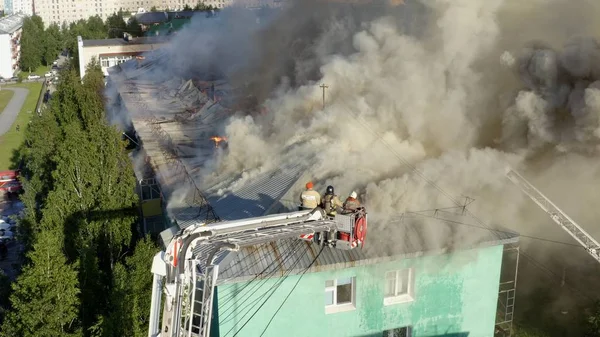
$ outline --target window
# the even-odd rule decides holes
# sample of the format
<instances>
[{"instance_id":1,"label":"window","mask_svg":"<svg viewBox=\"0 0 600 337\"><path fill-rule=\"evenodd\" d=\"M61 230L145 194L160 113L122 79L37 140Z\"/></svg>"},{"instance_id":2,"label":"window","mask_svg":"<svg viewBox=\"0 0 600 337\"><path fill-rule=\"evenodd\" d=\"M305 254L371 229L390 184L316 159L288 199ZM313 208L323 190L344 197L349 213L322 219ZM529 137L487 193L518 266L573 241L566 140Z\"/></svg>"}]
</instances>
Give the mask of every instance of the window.
<instances>
[{"instance_id":1,"label":"window","mask_svg":"<svg viewBox=\"0 0 600 337\"><path fill-rule=\"evenodd\" d=\"M401 327L403 328L398 328L384 331L383 333L383 337L411 337L412 335L412 331L411 327Z\"/></svg>"},{"instance_id":2,"label":"window","mask_svg":"<svg viewBox=\"0 0 600 337\"><path fill-rule=\"evenodd\" d=\"M334 280L327 280L325 286L325 310L327 314L332 313L354 310L355 308L355 278L353 277Z\"/></svg>"},{"instance_id":3,"label":"window","mask_svg":"<svg viewBox=\"0 0 600 337\"><path fill-rule=\"evenodd\" d=\"M384 305L388 305L412 301L413 299L414 274L412 268L408 269L398 270L387 272L385 276L385 290Z\"/></svg>"}]
</instances>

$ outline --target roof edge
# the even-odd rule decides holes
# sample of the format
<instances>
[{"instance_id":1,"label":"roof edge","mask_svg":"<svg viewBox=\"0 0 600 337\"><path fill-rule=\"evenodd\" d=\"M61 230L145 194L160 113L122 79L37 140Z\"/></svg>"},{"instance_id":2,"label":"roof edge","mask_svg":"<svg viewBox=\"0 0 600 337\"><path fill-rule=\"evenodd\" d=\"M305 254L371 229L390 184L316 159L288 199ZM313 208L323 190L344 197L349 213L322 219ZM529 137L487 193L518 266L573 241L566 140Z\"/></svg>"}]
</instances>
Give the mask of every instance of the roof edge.
<instances>
[{"instance_id":1,"label":"roof edge","mask_svg":"<svg viewBox=\"0 0 600 337\"><path fill-rule=\"evenodd\" d=\"M385 257L380 257L341 263L330 264L319 266L309 268L307 272L311 273L316 272L321 272L349 268L386 262L402 259L442 255L466 251L474 249L514 244L519 242L519 234L506 239L490 240L475 244L469 245L454 249L445 248L404 254L392 255ZM217 285L224 285L244 282L256 279L271 279L282 278L278 276L263 277L254 275L245 276L227 279L217 279ZM297 275L305 272L305 268L295 268L287 272L289 275Z\"/></svg>"}]
</instances>

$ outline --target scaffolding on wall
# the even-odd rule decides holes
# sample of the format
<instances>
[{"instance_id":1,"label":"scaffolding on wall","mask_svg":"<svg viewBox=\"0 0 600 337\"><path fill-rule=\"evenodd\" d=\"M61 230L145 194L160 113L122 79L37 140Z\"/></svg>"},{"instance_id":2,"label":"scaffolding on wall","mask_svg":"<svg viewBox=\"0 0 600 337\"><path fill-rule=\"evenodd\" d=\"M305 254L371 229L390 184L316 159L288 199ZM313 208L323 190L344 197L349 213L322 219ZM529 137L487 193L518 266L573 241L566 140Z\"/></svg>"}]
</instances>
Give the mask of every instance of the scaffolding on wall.
<instances>
[{"instance_id":1,"label":"scaffolding on wall","mask_svg":"<svg viewBox=\"0 0 600 337\"><path fill-rule=\"evenodd\" d=\"M512 337L513 327L515 302L520 252L520 247L516 244L504 246L502 261L502 269L500 278L498 300L496 315L495 337Z\"/></svg>"}]
</instances>

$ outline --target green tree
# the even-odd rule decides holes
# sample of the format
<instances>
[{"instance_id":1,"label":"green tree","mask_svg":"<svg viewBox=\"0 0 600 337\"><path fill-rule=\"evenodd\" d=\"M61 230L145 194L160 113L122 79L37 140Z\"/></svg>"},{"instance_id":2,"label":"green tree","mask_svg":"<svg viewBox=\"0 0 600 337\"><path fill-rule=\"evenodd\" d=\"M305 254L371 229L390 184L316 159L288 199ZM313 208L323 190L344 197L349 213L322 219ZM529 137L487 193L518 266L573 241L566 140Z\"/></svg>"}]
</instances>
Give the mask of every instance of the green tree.
<instances>
[{"instance_id":1,"label":"green tree","mask_svg":"<svg viewBox=\"0 0 600 337\"><path fill-rule=\"evenodd\" d=\"M124 247L130 243L132 236L132 228L135 218L130 211L136 203L135 180L129 159L124 150L125 144L120 138L120 133L105 121L102 92L103 78L98 64L92 61L81 84L74 71L68 72L67 81L59 85L57 97L60 101L60 108L56 111L57 121L64 133L64 137L56 149L53 159L57 165L52 174L54 188L48 195L43 212L44 224L49 229L62 229L67 235L65 239L65 250L69 261L78 261L80 266L79 281L81 285L81 298L80 317L85 334L96 331L108 309L108 297L102 295L110 292L114 266Z\"/></svg>"},{"instance_id":2,"label":"green tree","mask_svg":"<svg viewBox=\"0 0 600 337\"><path fill-rule=\"evenodd\" d=\"M136 37L143 36L142 28L138 21L135 17L131 17L127 23L127 32L131 34L132 36Z\"/></svg>"},{"instance_id":3,"label":"green tree","mask_svg":"<svg viewBox=\"0 0 600 337\"><path fill-rule=\"evenodd\" d=\"M41 231L30 255L31 264L23 268L23 272L13 286L13 293L10 298L13 309L8 313L2 327L0 336L21 336L26 337L43 336L76 336L80 335L77 325L77 318L79 301L78 297L79 293L76 265L68 264L62 251L62 233L55 231Z\"/></svg>"},{"instance_id":4,"label":"green tree","mask_svg":"<svg viewBox=\"0 0 600 337\"><path fill-rule=\"evenodd\" d=\"M123 12L119 11L119 12L113 14L106 19L106 25L108 33L108 38L122 38L124 33L127 29L127 24L124 19Z\"/></svg>"},{"instance_id":5,"label":"green tree","mask_svg":"<svg viewBox=\"0 0 600 337\"><path fill-rule=\"evenodd\" d=\"M43 34L44 39L43 40L44 53L43 54L43 64L47 65L51 65L56 59L62 49L62 35L59 26L56 24L51 24L46 30Z\"/></svg>"},{"instance_id":6,"label":"green tree","mask_svg":"<svg viewBox=\"0 0 600 337\"><path fill-rule=\"evenodd\" d=\"M11 282L8 276L0 269L0 322L4 321L5 314L9 308L10 302L9 298L10 294L11 286Z\"/></svg>"},{"instance_id":7,"label":"green tree","mask_svg":"<svg viewBox=\"0 0 600 337\"><path fill-rule=\"evenodd\" d=\"M187 4L185 4L183 8L183 11L191 11L193 10L192 7L191 7Z\"/></svg>"},{"instance_id":8,"label":"green tree","mask_svg":"<svg viewBox=\"0 0 600 337\"><path fill-rule=\"evenodd\" d=\"M206 4L202 2L199 2L195 5L194 10L195 11L209 11L213 9L212 5L206 5Z\"/></svg>"},{"instance_id":9,"label":"green tree","mask_svg":"<svg viewBox=\"0 0 600 337\"><path fill-rule=\"evenodd\" d=\"M150 9L151 12L157 12L159 11L157 7L156 6L152 6Z\"/></svg>"},{"instance_id":10,"label":"green tree","mask_svg":"<svg viewBox=\"0 0 600 337\"><path fill-rule=\"evenodd\" d=\"M21 69L30 72L34 71L41 65L44 49L42 42L43 34L43 22L41 30L39 26L41 19L37 15L29 18L25 18L23 21L22 33L20 45L21 45L20 59L19 61Z\"/></svg>"},{"instance_id":11,"label":"green tree","mask_svg":"<svg viewBox=\"0 0 600 337\"><path fill-rule=\"evenodd\" d=\"M150 311L152 282L152 275L150 272L153 258L159 248L148 236L138 242L133 255L127 258L124 264L118 263L115 268L113 292L111 298L111 314L105 322L105 331L110 332L109 336L129 336L140 337L147 336L148 326L148 316Z\"/></svg>"},{"instance_id":12,"label":"green tree","mask_svg":"<svg viewBox=\"0 0 600 337\"><path fill-rule=\"evenodd\" d=\"M600 337L600 302L595 302L591 307L587 309L584 316L585 318L583 323L585 327L585 337Z\"/></svg>"}]
</instances>

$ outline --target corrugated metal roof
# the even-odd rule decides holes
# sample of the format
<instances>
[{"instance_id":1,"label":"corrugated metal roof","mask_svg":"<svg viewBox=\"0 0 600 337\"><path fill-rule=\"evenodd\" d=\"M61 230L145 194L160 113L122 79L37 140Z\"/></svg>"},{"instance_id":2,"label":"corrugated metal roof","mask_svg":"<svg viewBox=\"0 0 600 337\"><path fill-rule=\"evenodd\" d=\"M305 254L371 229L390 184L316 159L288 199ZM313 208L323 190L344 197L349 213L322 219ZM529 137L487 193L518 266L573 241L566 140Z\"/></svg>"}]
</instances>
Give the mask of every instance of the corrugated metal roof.
<instances>
[{"instance_id":1,"label":"corrugated metal roof","mask_svg":"<svg viewBox=\"0 0 600 337\"><path fill-rule=\"evenodd\" d=\"M326 270L347 268L356 266L424 255L441 254L453 251L518 242L518 234L510 231L495 232L482 226L473 227L469 222L456 221L462 218L468 221L468 217L447 213L431 219L429 214L416 214L402 219L398 218L389 221L383 230L371 225L364 249L343 250L327 247L318 255L321 248L318 244L292 239L242 249L238 252L230 252L228 258L220 265L219 284L240 282L255 279L277 277L287 274L295 274L303 272L318 257L309 270L313 272ZM435 233L440 233L439 239L423 237L424 233Z\"/></svg>"},{"instance_id":2,"label":"corrugated metal roof","mask_svg":"<svg viewBox=\"0 0 600 337\"><path fill-rule=\"evenodd\" d=\"M16 13L18 14L14 14L1 18L0 19L0 34L10 34L22 27L24 18L27 16L21 13Z\"/></svg>"},{"instance_id":3,"label":"corrugated metal roof","mask_svg":"<svg viewBox=\"0 0 600 337\"><path fill-rule=\"evenodd\" d=\"M268 172L264 173L238 189L222 195L216 192L207 195L207 199L221 219L226 220L234 220L265 215L271 208L275 207L281 198L294 184L303 172L303 167L297 163L280 167Z\"/></svg>"}]
</instances>

